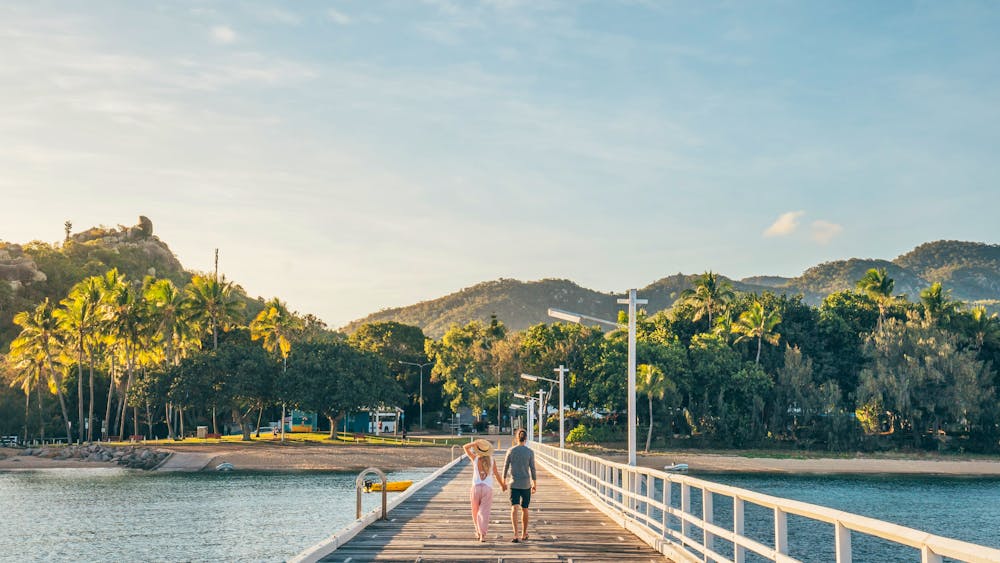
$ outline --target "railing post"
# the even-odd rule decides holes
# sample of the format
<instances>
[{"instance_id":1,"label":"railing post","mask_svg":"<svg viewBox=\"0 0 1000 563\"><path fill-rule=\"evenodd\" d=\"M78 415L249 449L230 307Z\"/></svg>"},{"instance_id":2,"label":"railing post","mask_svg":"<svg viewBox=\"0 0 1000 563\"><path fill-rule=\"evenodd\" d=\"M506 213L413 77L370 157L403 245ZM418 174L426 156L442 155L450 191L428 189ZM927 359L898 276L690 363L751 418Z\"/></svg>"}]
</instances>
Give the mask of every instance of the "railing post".
<instances>
[{"instance_id":1,"label":"railing post","mask_svg":"<svg viewBox=\"0 0 1000 563\"><path fill-rule=\"evenodd\" d=\"M662 510L662 537L667 538L669 527L669 514L671 498L671 491L672 483L664 477L663 481L662 502L663 505Z\"/></svg>"},{"instance_id":2,"label":"railing post","mask_svg":"<svg viewBox=\"0 0 1000 563\"><path fill-rule=\"evenodd\" d=\"M703 523L714 524L714 515L713 496L712 492L705 488L702 488L702 517ZM703 532L703 544L706 550L714 550L714 536L703 524L702 528Z\"/></svg>"},{"instance_id":3,"label":"railing post","mask_svg":"<svg viewBox=\"0 0 1000 563\"><path fill-rule=\"evenodd\" d=\"M836 563L852 563L852 556L851 533L849 529L845 527L839 520L835 525L836 559Z\"/></svg>"},{"instance_id":4,"label":"railing post","mask_svg":"<svg viewBox=\"0 0 1000 563\"><path fill-rule=\"evenodd\" d=\"M775 549L777 553L787 555L789 552L787 534L787 514L779 508L774 508L774 523L775 545Z\"/></svg>"},{"instance_id":5,"label":"railing post","mask_svg":"<svg viewBox=\"0 0 1000 563\"><path fill-rule=\"evenodd\" d=\"M690 486L686 483L682 483L681 488L681 510L684 515L690 514L691 499L690 498ZM686 518L681 518L681 532L683 537L688 537L690 532L690 524Z\"/></svg>"},{"instance_id":6,"label":"railing post","mask_svg":"<svg viewBox=\"0 0 1000 563\"><path fill-rule=\"evenodd\" d=\"M924 545L921 549L921 563L942 563L943 560L941 556L934 553L928 546Z\"/></svg>"},{"instance_id":7,"label":"railing post","mask_svg":"<svg viewBox=\"0 0 1000 563\"><path fill-rule=\"evenodd\" d=\"M740 537L744 537L744 500L733 496L734 507L733 508L733 527L735 536ZM734 542L734 563L745 563L746 553L746 549L741 545Z\"/></svg>"}]
</instances>

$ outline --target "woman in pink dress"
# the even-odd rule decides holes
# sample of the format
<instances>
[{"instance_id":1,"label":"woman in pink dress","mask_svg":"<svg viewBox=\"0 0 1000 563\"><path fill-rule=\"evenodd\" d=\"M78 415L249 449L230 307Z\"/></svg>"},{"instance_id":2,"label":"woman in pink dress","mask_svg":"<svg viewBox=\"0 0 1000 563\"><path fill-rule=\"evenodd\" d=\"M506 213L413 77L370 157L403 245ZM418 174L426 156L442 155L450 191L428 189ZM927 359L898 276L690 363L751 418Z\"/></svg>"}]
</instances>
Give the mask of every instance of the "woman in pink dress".
<instances>
[{"instance_id":1,"label":"woman in pink dress","mask_svg":"<svg viewBox=\"0 0 1000 563\"><path fill-rule=\"evenodd\" d=\"M485 439L478 439L463 446L466 455L472 460L473 468L471 495L471 503L472 515L477 534L477 539L481 542L486 541L493 498L493 487L495 483L500 483L502 490L506 490L506 486L493 459L493 445Z\"/></svg>"}]
</instances>

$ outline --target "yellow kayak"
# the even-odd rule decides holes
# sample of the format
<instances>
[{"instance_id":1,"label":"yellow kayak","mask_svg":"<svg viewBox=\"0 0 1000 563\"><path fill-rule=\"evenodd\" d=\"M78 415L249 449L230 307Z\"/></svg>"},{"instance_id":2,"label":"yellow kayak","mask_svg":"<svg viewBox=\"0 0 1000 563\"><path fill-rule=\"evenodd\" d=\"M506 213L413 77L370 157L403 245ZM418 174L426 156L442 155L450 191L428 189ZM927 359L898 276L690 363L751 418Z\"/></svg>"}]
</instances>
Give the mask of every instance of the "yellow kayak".
<instances>
[{"instance_id":1,"label":"yellow kayak","mask_svg":"<svg viewBox=\"0 0 1000 563\"><path fill-rule=\"evenodd\" d=\"M407 480L405 481L394 481L388 482L386 488L387 492L397 492L404 491L412 485L412 480ZM365 488L366 492L380 492L382 489L382 484L379 482L375 482L370 484L367 484Z\"/></svg>"}]
</instances>

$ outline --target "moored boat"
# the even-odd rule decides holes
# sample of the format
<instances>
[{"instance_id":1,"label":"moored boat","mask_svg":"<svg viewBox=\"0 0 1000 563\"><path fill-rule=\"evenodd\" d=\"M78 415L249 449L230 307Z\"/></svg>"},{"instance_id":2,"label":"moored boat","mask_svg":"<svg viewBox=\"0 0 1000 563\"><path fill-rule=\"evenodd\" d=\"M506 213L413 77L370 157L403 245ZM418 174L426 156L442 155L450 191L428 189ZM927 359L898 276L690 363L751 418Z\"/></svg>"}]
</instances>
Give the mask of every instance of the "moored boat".
<instances>
[{"instance_id":1,"label":"moored boat","mask_svg":"<svg viewBox=\"0 0 1000 563\"><path fill-rule=\"evenodd\" d=\"M397 492L404 491L413 484L413 480L406 480L404 481L393 481L387 482L386 489L387 492ZM365 484L365 492L378 492L382 490L382 484L379 482L369 482Z\"/></svg>"}]
</instances>

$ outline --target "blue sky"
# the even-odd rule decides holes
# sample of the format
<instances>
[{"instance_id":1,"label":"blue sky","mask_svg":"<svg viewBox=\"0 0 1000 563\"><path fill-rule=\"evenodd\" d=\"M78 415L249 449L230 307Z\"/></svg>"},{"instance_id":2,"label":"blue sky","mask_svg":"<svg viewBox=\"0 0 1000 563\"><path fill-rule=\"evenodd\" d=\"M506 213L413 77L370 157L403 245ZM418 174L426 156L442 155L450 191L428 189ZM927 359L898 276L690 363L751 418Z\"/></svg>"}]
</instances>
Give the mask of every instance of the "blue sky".
<instances>
[{"instance_id":1,"label":"blue sky","mask_svg":"<svg viewBox=\"0 0 1000 563\"><path fill-rule=\"evenodd\" d=\"M337 326L379 309L431 299L491 278L568 278L593 289L620 292L677 272L794 276L818 262L851 257L892 258L926 241L952 239L999 243L1000 175L1000 5L992 2L727 2L439 1L241 2L0 2L0 241L59 240L67 218L80 230L96 224L132 224L143 213L187 267L208 271L217 246L222 270L254 295L276 296Z\"/></svg>"}]
</instances>

